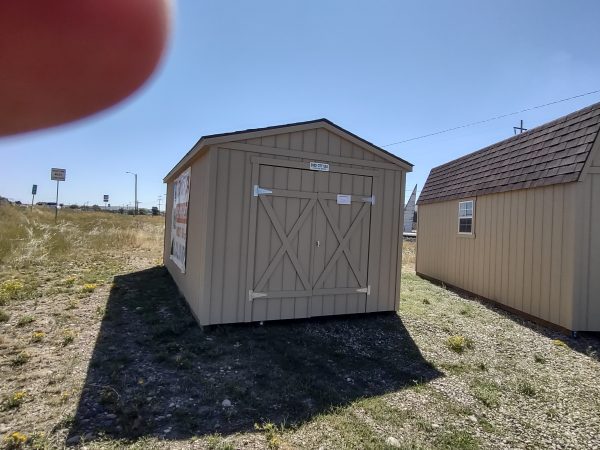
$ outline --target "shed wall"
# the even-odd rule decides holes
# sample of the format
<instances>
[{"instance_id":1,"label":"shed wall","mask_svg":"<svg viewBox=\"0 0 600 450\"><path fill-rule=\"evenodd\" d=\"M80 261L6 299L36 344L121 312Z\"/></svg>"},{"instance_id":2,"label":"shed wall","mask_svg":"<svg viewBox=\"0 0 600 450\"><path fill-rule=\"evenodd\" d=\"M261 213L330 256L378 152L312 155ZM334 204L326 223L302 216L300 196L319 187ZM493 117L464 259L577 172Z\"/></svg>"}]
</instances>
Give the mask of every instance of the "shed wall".
<instances>
[{"instance_id":1,"label":"shed wall","mask_svg":"<svg viewBox=\"0 0 600 450\"><path fill-rule=\"evenodd\" d=\"M163 261L188 303L192 311L197 318L201 318L201 306L205 293L202 289L204 281L207 233L207 218L206 211L208 204L208 184L210 172L210 159L207 154L192 162L191 170L190 193L188 215L186 255L186 272L182 273L178 267L170 260L170 240L173 200L173 182L168 182L165 215L165 236Z\"/></svg>"},{"instance_id":2,"label":"shed wall","mask_svg":"<svg viewBox=\"0 0 600 450\"><path fill-rule=\"evenodd\" d=\"M600 331L600 174L588 173L579 185L579 190L577 198L577 231L576 290L576 306L575 329L582 331Z\"/></svg>"},{"instance_id":3,"label":"shed wall","mask_svg":"<svg viewBox=\"0 0 600 450\"><path fill-rule=\"evenodd\" d=\"M313 129L222 144L210 149L214 154L214 176L208 187L210 194L207 211L212 223L208 223L209 243L205 287L208 293L202 305L203 316L212 324L240 322L254 320L271 320L304 317L282 299L255 299L252 303L248 301L248 289L247 270L250 204L252 196L252 157L267 155L272 158L294 161L328 161L336 159L338 165L350 168L360 168L367 164L369 169L378 172L375 190L377 207L372 209L372 233L377 234L370 255L378 257L370 264L369 281L372 290L367 300L367 311L391 311L397 308L400 289L399 271L401 266L401 207L404 201L404 172L378 156L324 129ZM336 309L339 305L333 297L323 299L324 314L343 314L348 311ZM359 160L354 164L346 164L344 158ZM302 157L297 152L307 152L314 155ZM281 149L296 152L286 154Z\"/></svg>"},{"instance_id":4,"label":"shed wall","mask_svg":"<svg viewBox=\"0 0 600 450\"><path fill-rule=\"evenodd\" d=\"M574 329L573 302L575 267L575 205L578 182L538 188L487 195L475 198L474 237L464 237L457 234L458 200L419 205L417 257L416 272L439 280L568 329Z\"/></svg>"}]
</instances>

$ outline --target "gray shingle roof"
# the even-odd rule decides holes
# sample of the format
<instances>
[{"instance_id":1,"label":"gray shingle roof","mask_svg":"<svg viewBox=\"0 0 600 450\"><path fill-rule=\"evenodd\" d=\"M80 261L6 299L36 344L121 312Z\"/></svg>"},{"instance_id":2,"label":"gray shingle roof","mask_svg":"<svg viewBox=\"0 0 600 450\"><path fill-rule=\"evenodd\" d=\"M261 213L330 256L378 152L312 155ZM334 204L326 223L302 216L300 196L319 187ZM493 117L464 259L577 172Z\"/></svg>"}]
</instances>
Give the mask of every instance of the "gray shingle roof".
<instances>
[{"instance_id":1,"label":"gray shingle roof","mask_svg":"<svg viewBox=\"0 0 600 450\"><path fill-rule=\"evenodd\" d=\"M577 181L590 154L593 145L600 131L600 102L565 116L432 169L422 190L418 203L423 204L468 197Z\"/></svg>"}]
</instances>

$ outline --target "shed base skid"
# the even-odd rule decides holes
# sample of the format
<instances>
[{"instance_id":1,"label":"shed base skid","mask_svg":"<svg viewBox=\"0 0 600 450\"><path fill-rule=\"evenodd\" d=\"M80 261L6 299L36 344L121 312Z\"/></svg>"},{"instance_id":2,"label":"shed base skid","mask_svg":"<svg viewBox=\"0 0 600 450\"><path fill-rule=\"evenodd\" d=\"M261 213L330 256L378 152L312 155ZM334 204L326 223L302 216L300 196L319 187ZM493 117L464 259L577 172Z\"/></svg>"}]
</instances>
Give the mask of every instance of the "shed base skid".
<instances>
[{"instance_id":1,"label":"shed base skid","mask_svg":"<svg viewBox=\"0 0 600 450\"><path fill-rule=\"evenodd\" d=\"M490 305L504 311L519 317L525 320L555 331L559 332L565 335L575 337L578 332L547 321L519 310L482 296L432 277L418 272L416 272L416 275L439 286L442 286L460 295L465 296L472 300L476 300L485 305Z\"/></svg>"},{"instance_id":2,"label":"shed base skid","mask_svg":"<svg viewBox=\"0 0 600 450\"><path fill-rule=\"evenodd\" d=\"M303 323L301 322L317 323L335 320L348 320L355 319L360 320L369 317L374 319L378 317L384 317L398 315L397 311L380 311L378 312L356 313L333 315L322 315L304 318L278 319L248 322L235 322L219 324L205 325L199 325L202 330L205 333L209 334L214 332L221 327L255 327L264 326L266 327L286 323ZM201 323L197 320L196 320L198 324Z\"/></svg>"}]
</instances>

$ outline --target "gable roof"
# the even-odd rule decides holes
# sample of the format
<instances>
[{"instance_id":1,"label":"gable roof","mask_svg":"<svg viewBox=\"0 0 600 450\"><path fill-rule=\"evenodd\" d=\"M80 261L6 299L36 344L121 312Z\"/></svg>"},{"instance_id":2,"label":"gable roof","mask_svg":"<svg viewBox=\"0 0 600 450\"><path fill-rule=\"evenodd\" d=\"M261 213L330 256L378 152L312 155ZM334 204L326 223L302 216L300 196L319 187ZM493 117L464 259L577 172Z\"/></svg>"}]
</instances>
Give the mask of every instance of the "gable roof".
<instances>
[{"instance_id":1,"label":"gable roof","mask_svg":"<svg viewBox=\"0 0 600 450\"><path fill-rule=\"evenodd\" d=\"M432 169L422 190L418 203L423 204L475 196L577 181L581 175L600 130L600 102L565 116Z\"/></svg>"},{"instance_id":2,"label":"gable roof","mask_svg":"<svg viewBox=\"0 0 600 450\"><path fill-rule=\"evenodd\" d=\"M413 165L405 160L348 131L325 118L320 119L252 129L202 136L198 141L165 177L162 181L166 182L196 156L203 149L208 146L222 143L247 139L296 131L295 129L304 129L308 126L315 125L310 128L317 128L321 127L333 132L376 154L408 171L412 170Z\"/></svg>"}]
</instances>

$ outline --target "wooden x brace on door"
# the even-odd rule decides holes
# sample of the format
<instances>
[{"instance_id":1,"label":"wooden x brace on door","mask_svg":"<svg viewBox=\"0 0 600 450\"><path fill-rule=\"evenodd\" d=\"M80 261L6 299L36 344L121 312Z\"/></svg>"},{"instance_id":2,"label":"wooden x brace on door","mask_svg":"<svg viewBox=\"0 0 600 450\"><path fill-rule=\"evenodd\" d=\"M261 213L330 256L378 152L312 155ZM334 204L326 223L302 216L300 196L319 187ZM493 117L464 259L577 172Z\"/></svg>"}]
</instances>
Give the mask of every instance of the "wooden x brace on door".
<instances>
[{"instance_id":1,"label":"wooden x brace on door","mask_svg":"<svg viewBox=\"0 0 600 450\"><path fill-rule=\"evenodd\" d=\"M306 290L311 290L310 282L299 261L296 253L292 247L291 240L299 231L316 204L316 198L311 198L308 203L287 236L270 202L264 197L259 197L262 204L280 239L282 244L254 289L256 291L261 291L269 279L286 251L300 279Z\"/></svg>"},{"instance_id":2,"label":"wooden x brace on door","mask_svg":"<svg viewBox=\"0 0 600 450\"><path fill-rule=\"evenodd\" d=\"M318 278L313 287L320 285L332 269L337 261L343 253L346 257L349 264L360 286L363 287L366 285L366 279L357 266L350 253L348 246L350 238L368 211L371 203L364 203L358 213L345 235L343 236L336 225L330 212L324 200L320 198L319 203L322 208L329 223L339 243L337 248L321 274Z\"/></svg>"}]
</instances>

